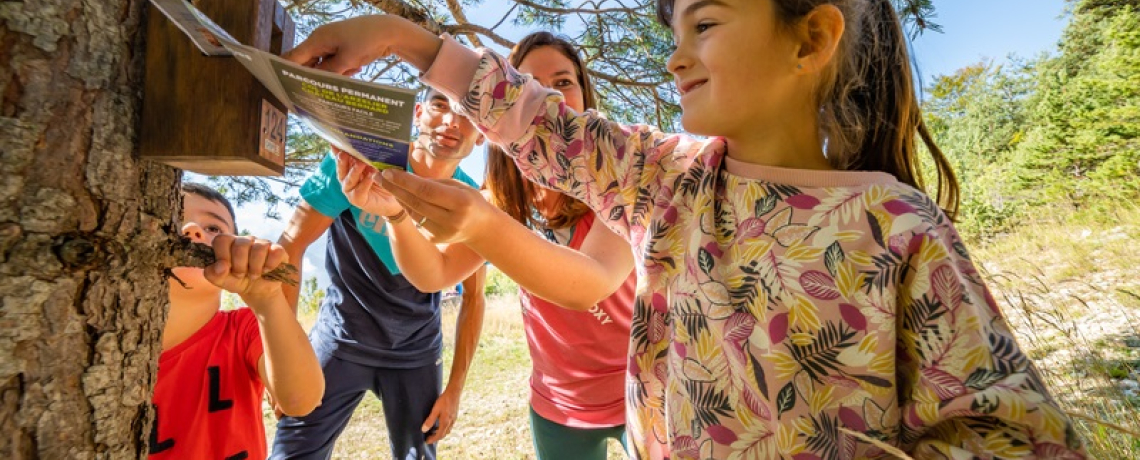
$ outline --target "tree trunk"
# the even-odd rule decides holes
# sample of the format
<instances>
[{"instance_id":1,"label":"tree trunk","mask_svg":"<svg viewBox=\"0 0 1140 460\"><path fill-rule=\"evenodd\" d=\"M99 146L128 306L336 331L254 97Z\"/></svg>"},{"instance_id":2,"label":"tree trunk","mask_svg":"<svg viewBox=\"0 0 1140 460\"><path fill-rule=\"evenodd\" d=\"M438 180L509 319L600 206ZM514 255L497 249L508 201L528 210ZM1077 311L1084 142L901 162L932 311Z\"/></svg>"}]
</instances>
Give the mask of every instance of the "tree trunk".
<instances>
[{"instance_id":1,"label":"tree trunk","mask_svg":"<svg viewBox=\"0 0 1140 460\"><path fill-rule=\"evenodd\" d=\"M144 0L35 0L0 2L0 296L0 457L7 459L144 458L152 415L149 409L167 302L167 285L161 273L179 205L177 170L137 159L137 128L141 102L143 46L141 29Z\"/></svg>"}]
</instances>

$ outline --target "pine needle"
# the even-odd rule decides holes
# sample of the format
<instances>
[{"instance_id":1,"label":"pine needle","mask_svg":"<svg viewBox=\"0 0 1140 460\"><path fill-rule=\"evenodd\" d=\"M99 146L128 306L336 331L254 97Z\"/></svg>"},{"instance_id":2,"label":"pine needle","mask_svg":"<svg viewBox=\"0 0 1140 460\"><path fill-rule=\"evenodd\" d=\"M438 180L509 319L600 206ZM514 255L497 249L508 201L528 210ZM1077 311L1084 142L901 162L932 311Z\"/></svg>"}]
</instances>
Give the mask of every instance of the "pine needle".
<instances>
[{"instance_id":1,"label":"pine needle","mask_svg":"<svg viewBox=\"0 0 1140 460\"><path fill-rule=\"evenodd\" d=\"M1136 438L1140 438L1140 432L1109 422L1101 420L1079 413L1071 411L1064 411L1065 414L1072 418L1080 419L1108 427Z\"/></svg>"},{"instance_id":2,"label":"pine needle","mask_svg":"<svg viewBox=\"0 0 1140 460\"><path fill-rule=\"evenodd\" d=\"M901 450L896 447L875 439L869 437L862 433L857 432L844 427L839 427L839 431L852 436L866 443L873 445L898 458L904 460L914 460L914 459Z\"/></svg>"}]
</instances>

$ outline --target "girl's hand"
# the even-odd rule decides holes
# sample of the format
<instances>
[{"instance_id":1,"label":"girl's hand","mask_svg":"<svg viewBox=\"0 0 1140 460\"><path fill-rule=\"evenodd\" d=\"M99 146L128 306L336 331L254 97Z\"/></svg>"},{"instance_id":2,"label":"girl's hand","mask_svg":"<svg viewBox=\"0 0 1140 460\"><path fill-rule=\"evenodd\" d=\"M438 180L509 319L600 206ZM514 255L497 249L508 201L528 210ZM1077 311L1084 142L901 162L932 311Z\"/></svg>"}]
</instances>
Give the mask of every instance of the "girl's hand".
<instances>
[{"instance_id":1,"label":"girl's hand","mask_svg":"<svg viewBox=\"0 0 1140 460\"><path fill-rule=\"evenodd\" d=\"M404 18L394 15L375 15L358 17L326 24L318 28L305 40L282 57L298 64L348 76L356 74L365 66L383 57L394 55L422 70L426 70L434 60L441 43L438 37Z\"/></svg>"},{"instance_id":2,"label":"girl's hand","mask_svg":"<svg viewBox=\"0 0 1140 460\"><path fill-rule=\"evenodd\" d=\"M386 217L396 216L402 209L400 203L376 181L375 176L377 172L375 168L356 158L334 147L334 151L337 165L337 175L344 194L352 205L370 213Z\"/></svg>"},{"instance_id":3,"label":"girl's hand","mask_svg":"<svg viewBox=\"0 0 1140 460\"><path fill-rule=\"evenodd\" d=\"M274 296L282 296L281 283L264 279L260 276L289 261L288 256L283 247L266 240L250 237L221 234L214 237L212 244L217 261L203 271L206 279L220 288L238 294L248 306L256 310Z\"/></svg>"},{"instance_id":4,"label":"girl's hand","mask_svg":"<svg viewBox=\"0 0 1140 460\"><path fill-rule=\"evenodd\" d=\"M423 178L405 172L389 169L380 174L383 186L398 200L409 213L409 219L416 222L422 233L432 242L437 244L452 243L464 243L491 236L494 219L500 211L484 199L480 192L463 183L453 180L435 180Z\"/></svg>"}]
</instances>

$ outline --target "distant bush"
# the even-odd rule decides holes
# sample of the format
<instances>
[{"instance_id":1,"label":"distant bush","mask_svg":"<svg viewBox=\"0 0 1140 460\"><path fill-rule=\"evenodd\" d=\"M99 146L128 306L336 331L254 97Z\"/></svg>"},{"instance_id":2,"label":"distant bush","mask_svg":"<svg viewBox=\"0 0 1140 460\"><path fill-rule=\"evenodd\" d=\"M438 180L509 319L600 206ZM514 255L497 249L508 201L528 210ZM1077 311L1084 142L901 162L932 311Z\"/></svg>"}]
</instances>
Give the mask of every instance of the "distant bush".
<instances>
[{"instance_id":1,"label":"distant bush","mask_svg":"<svg viewBox=\"0 0 1140 460\"><path fill-rule=\"evenodd\" d=\"M500 270L492 266L488 270L487 279L484 292L486 296L508 295L512 295L516 293L518 289L518 285Z\"/></svg>"}]
</instances>

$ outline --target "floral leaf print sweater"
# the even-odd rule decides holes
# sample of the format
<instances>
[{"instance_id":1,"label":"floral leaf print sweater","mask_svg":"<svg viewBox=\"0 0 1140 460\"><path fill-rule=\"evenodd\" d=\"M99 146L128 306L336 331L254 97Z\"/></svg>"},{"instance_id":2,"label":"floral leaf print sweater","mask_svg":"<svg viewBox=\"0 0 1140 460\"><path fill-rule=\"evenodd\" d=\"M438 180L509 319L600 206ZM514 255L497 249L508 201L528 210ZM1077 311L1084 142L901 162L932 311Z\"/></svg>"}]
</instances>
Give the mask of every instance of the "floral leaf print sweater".
<instances>
[{"instance_id":1,"label":"floral leaf print sweater","mask_svg":"<svg viewBox=\"0 0 1140 460\"><path fill-rule=\"evenodd\" d=\"M607 121L596 113L576 114L562 103L561 95L519 74L492 51L475 52L446 37L437 59L422 79L451 97L494 143L504 145L526 177L584 201L633 246L641 260L629 347L627 414L631 454L638 459L847 459L883 457L884 451L841 430L851 430L899 447L918 458L1085 458L1082 445L1018 346L949 220L929 197L883 173L791 170L744 164L726 157L723 139L700 140Z\"/></svg>"}]
</instances>

